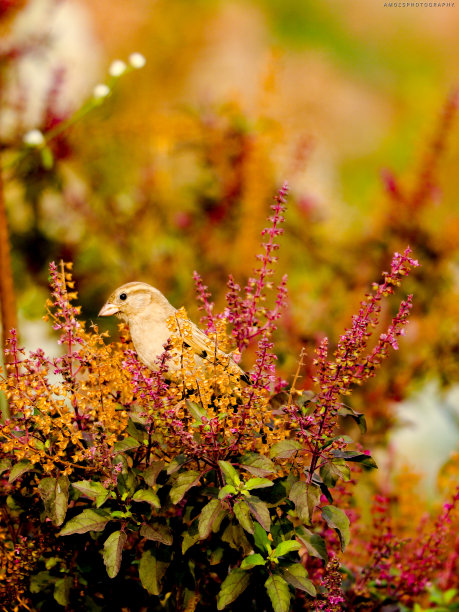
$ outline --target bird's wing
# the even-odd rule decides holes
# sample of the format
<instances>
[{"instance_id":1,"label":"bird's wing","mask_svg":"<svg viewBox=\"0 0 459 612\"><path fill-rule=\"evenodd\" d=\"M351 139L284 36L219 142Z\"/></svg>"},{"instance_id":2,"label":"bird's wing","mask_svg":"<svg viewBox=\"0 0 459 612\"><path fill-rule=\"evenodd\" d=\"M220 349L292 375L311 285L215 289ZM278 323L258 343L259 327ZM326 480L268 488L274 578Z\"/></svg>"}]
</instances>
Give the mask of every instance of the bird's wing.
<instances>
[{"instance_id":1,"label":"bird's wing","mask_svg":"<svg viewBox=\"0 0 459 612\"><path fill-rule=\"evenodd\" d=\"M194 351L198 356L205 360L209 360L211 363L217 357L216 361L219 362L219 357L229 356L220 349L215 350L215 343L201 330L193 323L192 326L192 336L187 338L187 343ZM248 375L230 356L230 363L239 372L241 379L248 383L250 380Z\"/></svg>"},{"instance_id":2,"label":"bird's wing","mask_svg":"<svg viewBox=\"0 0 459 612\"><path fill-rule=\"evenodd\" d=\"M209 337L201 330L194 324L192 324L192 336L187 338L187 342L195 352L199 356L204 359L211 359L214 354L215 356L215 345ZM217 349L217 354L224 354L221 350Z\"/></svg>"}]
</instances>

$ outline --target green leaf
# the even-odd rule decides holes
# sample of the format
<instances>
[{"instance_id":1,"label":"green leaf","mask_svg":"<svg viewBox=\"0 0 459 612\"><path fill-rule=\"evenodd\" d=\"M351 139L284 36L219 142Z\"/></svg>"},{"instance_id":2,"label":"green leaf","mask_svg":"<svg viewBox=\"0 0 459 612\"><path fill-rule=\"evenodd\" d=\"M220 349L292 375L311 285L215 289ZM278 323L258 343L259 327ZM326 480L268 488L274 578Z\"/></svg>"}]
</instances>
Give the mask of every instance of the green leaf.
<instances>
[{"instance_id":1,"label":"green leaf","mask_svg":"<svg viewBox=\"0 0 459 612\"><path fill-rule=\"evenodd\" d=\"M148 434L145 427L139 424L134 423L134 422L130 417L127 426L126 431L130 436L138 441L138 442L143 443L148 439Z\"/></svg>"},{"instance_id":2,"label":"green leaf","mask_svg":"<svg viewBox=\"0 0 459 612\"><path fill-rule=\"evenodd\" d=\"M35 466L29 460L23 459L17 463L11 468L10 475L8 481L10 483L14 482L18 478L27 472L31 470Z\"/></svg>"},{"instance_id":3,"label":"green leaf","mask_svg":"<svg viewBox=\"0 0 459 612\"><path fill-rule=\"evenodd\" d=\"M350 471L349 467L345 463L344 459L336 458L331 461L324 464L320 469L320 475L325 485L329 487L334 487L339 478L346 482L350 480Z\"/></svg>"},{"instance_id":4,"label":"green leaf","mask_svg":"<svg viewBox=\"0 0 459 612\"><path fill-rule=\"evenodd\" d=\"M129 436L118 442L113 445L113 454L121 453L126 452L133 449L138 447L140 445L139 441Z\"/></svg>"},{"instance_id":5,"label":"green leaf","mask_svg":"<svg viewBox=\"0 0 459 612\"><path fill-rule=\"evenodd\" d=\"M126 456L122 454L118 454L113 456L112 461L112 465L117 468L117 472L119 472L122 474L126 474L129 470L129 465Z\"/></svg>"},{"instance_id":6,"label":"green leaf","mask_svg":"<svg viewBox=\"0 0 459 612\"><path fill-rule=\"evenodd\" d=\"M269 510L267 505L257 497L253 496L249 496L245 498L251 513L264 529L269 533L271 526L271 520Z\"/></svg>"},{"instance_id":7,"label":"green leaf","mask_svg":"<svg viewBox=\"0 0 459 612\"><path fill-rule=\"evenodd\" d=\"M60 605L64 607L68 606L70 602L70 591L72 584L73 580L71 576L65 576L65 577L57 579L55 583L54 591L53 595L56 602Z\"/></svg>"},{"instance_id":8,"label":"green leaf","mask_svg":"<svg viewBox=\"0 0 459 612\"><path fill-rule=\"evenodd\" d=\"M34 438L33 445L37 450L41 450L42 451L47 449L47 447L48 449L50 444L49 440L46 440L46 442L41 441L36 438Z\"/></svg>"},{"instance_id":9,"label":"green leaf","mask_svg":"<svg viewBox=\"0 0 459 612\"><path fill-rule=\"evenodd\" d=\"M255 546L260 550L265 552L270 544L267 533L262 527L259 523L254 523L254 536Z\"/></svg>"},{"instance_id":10,"label":"green leaf","mask_svg":"<svg viewBox=\"0 0 459 612\"><path fill-rule=\"evenodd\" d=\"M303 565L299 563L296 563L281 569L282 575L285 580L294 587L304 591L313 597L316 597L316 590L314 585L308 577L308 573Z\"/></svg>"},{"instance_id":11,"label":"green leaf","mask_svg":"<svg viewBox=\"0 0 459 612\"><path fill-rule=\"evenodd\" d=\"M334 450L330 453L338 458L342 458L346 461L359 463L365 467L370 468L377 468L377 464L371 456L357 451L350 451Z\"/></svg>"},{"instance_id":12,"label":"green leaf","mask_svg":"<svg viewBox=\"0 0 459 612\"><path fill-rule=\"evenodd\" d=\"M312 484L313 484L319 487L321 492L326 498L330 504L333 503L333 500L330 492L327 486L323 483L322 479L318 473L317 472L312 475L312 480L311 478ZM305 475L309 477L309 471L310 470L306 469L304 471Z\"/></svg>"},{"instance_id":13,"label":"green leaf","mask_svg":"<svg viewBox=\"0 0 459 612\"><path fill-rule=\"evenodd\" d=\"M322 516L326 521L328 525L337 531L341 545L341 549L343 552L350 540L350 523L348 518L344 511L334 506L329 505L322 508Z\"/></svg>"},{"instance_id":14,"label":"green leaf","mask_svg":"<svg viewBox=\"0 0 459 612\"><path fill-rule=\"evenodd\" d=\"M290 491L289 498L295 505L295 509L301 521L307 524L311 524L312 514L320 499L320 489L315 485L302 481L296 481L293 485Z\"/></svg>"},{"instance_id":15,"label":"green leaf","mask_svg":"<svg viewBox=\"0 0 459 612\"><path fill-rule=\"evenodd\" d=\"M129 512L131 511L124 511L114 510L110 512L110 517L114 519L123 519L133 515Z\"/></svg>"},{"instance_id":16,"label":"green leaf","mask_svg":"<svg viewBox=\"0 0 459 612\"><path fill-rule=\"evenodd\" d=\"M307 495L308 511L312 520L313 513L316 507L320 503L321 489L319 487L310 483L308 488Z\"/></svg>"},{"instance_id":17,"label":"green leaf","mask_svg":"<svg viewBox=\"0 0 459 612\"><path fill-rule=\"evenodd\" d=\"M142 524L140 531L140 535L148 540L157 541L166 545L171 545L173 541L173 537L172 532L167 526L159 523L151 523L149 524Z\"/></svg>"},{"instance_id":18,"label":"green leaf","mask_svg":"<svg viewBox=\"0 0 459 612\"><path fill-rule=\"evenodd\" d=\"M30 577L30 593L39 593L45 590L49 586L55 583L56 577L50 575L49 571L41 571L34 575Z\"/></svg>"},{"instance_id":19,"label":"green leaf","mask_svg":"<svg viewBox=\"0 0 459 612\"><path fill-rule=\"evenodd\" d=\"M170 497L173 504L178 504L183 498L187 491L198 483L200 478L200 473L196 471L190 470L181 473L176 477L173 483L172 487L170 491Z\"/></svg>"},{"instance_id":20,"label":"green leaf","mask_svg":"<svg viewBox=\"0 0 459 612\"><path fill-rule=\"evenodd\" d=\"M253 549L252 545L247 538L244 531L240 525L231 523L225 528L221 537L222 541L228 543L230 547L244 555L249 554Z\"/></svg>"},{"instance_id":21,"label":"green leaf","mask_svg":"<svg viewBox=\"0 0 459 612\"><path fill-rule=\"evenodd\" d=\"M333 444L333 442L338 441L348 444L353 443L353 439L350 437L346 435L340 434L340 435L329 437L325 437L325 438L321 446L322 451L323 450L327 448Z\"/></svg>"},{"instance_id":22,"label":"green leaf","mask_svg":"<svg viewBox=\"0 0 459 612\"><path fill-rule=\"evenodd\" d=\"M194 529L190 528L190 530L183 533L182 550L183 556L187 551L190 548L197 542L200 540L200 535L197 529L195 527Z\"/></svg>"},{"instance_id":23,"label":"green leaf","mask_svg":"<svg viewBox=\"0 0 459 612\"><path fill-rule=\"evenodd\" d=\"M45 477L41 480L38 486L38 490L45 507L45 511L47 515L52 521L55 526L60 526L64 522L68 504L69 481L66 475L58 478Z\"/></svg>"},{"instance_id":24,"label":"green leaf","mask_svg":"<svg viewBox=\"0 0 459 612\"><path fill-rule=\"evenodd\" d=\"M175 457L170 463L167 468L167 475L171 475L180 469L181 466L186 462L188 458L185 454L180 454Z\"/></svg>"},{"instance_id":25,"label":"green leaf","mask_svg":"<svg viewBox=\"0 0 459 612\"><path fill-rule=\"evenodd\" d=\"M240 569L246 570L256 566L266 565L266 560L258 553L254 553L244 558L241 563Z\"/></svg>"},{"instance_id":26,"label":"green leaf","mask_svg":"<svg viewBox=\"0 0 459 612\"><path fill-rule=\"evenodd\" d=\"M274 612L289 612L290 606L290 591L287 582L278 574L274 574L269 577L265 583L265 587L272 604Z\"/></svg>"},{"instance_id":27,"label":"green leaf","mask_svg":"<svg viewBox=\"0 0 459 612\"><path fill-rule=\"evenodd\" d=\"M284 513L282 517L277 517L273 522L270 533L271 533L273 543L278 543L282 541L291 539L295 537L293 522L297 522L290 515L288 512Z\"/></svg>"},{"instance_id":28,"label":"green leaf","mask_svg":"<svg viewBox=\"0 0 459 612\"><path fill-rule=\"evenodd\" d=\"M72 486L85 496L91 499L95 500L98 495L102 494L107 493L107 489L99 482L90 481L86 480L81 480L83 481L71 482Z\"/></svg>"},{"instance_id":29,"label":"green leaf","mask_svg":"<svg viewBox=\"0 0 459 612\"><path fill-rule=\"evenodd\" d=\"M311 390L305 390L301 392L301 396L298 398L296 402L300 407L304 407L306 403L311 403L315 404L317 399L317 394L315 393Z\"/></svg>"},{"instance_id":30,"label":"green leaf","mask_svg":"<svg viewBox=\"0 0 459 612\"><path fill-rule=\"evenodd\" d=\"M348 406L342 406L337 413L341 416L349 416L356 422L362 434L366 433L367 429L365 417L363 413L359 413L354 410Z\"/></svg>"},{"instance_id":31,"label":"green leaf","mask_svg":"<svg viewBox=\"0 0 459 612\"><path fill-rule=\"evenodd\" d=\"M73 487L87 497L96 501L96 507L99 508L107 500L110 495L110 491L105 488L100 482L97 482L84 480L71 483Z\"/></svg>"},{"instance_id":32,"label":"green leaf","mask_svg":"<svg viewBox=\"0 0 459 612\"><path fill-rule=\"evenodd\" d=\"M206 416L206 412L203 408L203 407L193 402L187 400L186 404L189 412L197 422L200 425L202 425L202 416Z\"/></svg>"},{"instance_id":33,"label":"green leaf","mask_svg":"<svg viewBox=\"0 0 459 612\"><path fill-rule=\"evenodd\" d=\"M161 591L161 582L169 564L161 561L158 561L152 550L146 550L142 555L139 565L139 576L143 587L152 595L160 595Z\"/></svg>"},{"instance_id":34,"label":"green leaf","mask_svg":"<svg viewBox=\"0 0 459 612\"><path fill-rule=\"evenodd\" d=\"M131 497L134 493L137 486L137 479L133 471L129 471L125 472L121 472L118 476L117 481L117 488L123 499L127 497Z\"/></svg>"},{"instance_id":35,"label":"green leaf","mask_svg":"<svg viewBox=\"0 0 459 612\"><path fill-rule=\"evenodd\" d=\"M273 486L274 483L270 480L265 478L255 477L257 478L252 478L247 481L243 487L247 490L251 490L261 488L269 487Z\"/></svg>"},{"instance_id":36,"label":"green leaf","mask_svg":"<svg viewBox=\"0 0 459 612\"><path fill-rule=\"evenodd\" d=\"M159 460L151 463L149 467L144 471L142 475L146 483L151 487L155 485L158 477L161 472L165 466L165 462L163 460Z\"/></svg>"},{"instance_id":37,"label":"green leaf","mask_svg":"<svg viewBox=\"0 0 459 612\"><path fill-rule=\"evenodd\" d=\"M219 499L223 499L229 496L238 494L237 493L237 491L233 485L227 485L220 489L218 496Z\"/></svg>"},{"instance_id":38,"label":"green leaf","mask_svg":"<svg viewBox=\"0 0 459 612\"><path fill-rule=\"evenodd\" d=\"M323 559L328 564L328 555L325 540L319 535L314 533L302 526L298 526L295 531L297 536L300 540L307 550L309 554L315 557Z\"/></svg>"},{"instance_id":39,"label":"green leaf","mask_svg":"<svg viewBox=\"0 0 459 612\"><path fill-rule=\"evenodd\" d=\"M277 479L273 482L273 486L265 489L266 490L262 491L260 497L267 503L269 507L278 507L283 504L287 497L287 489L289 492L293 483L287 482L286 477L281 479Z\"/></svg>"},{"instance_id":40,"label":"green leaf","mask_svg":"<svg viewBox=\"0 0 459 612\"><path fill-rule=\"evenodd\" d=\"M284 458L290 458L294 456L298 451L302 449L302 445L297 441L288 439L289 440L283 440L274 444L271 448L270 453L270 457L279 459Z\"/></svg>"},{"instance_id":41,"label":"green leaf","mask_svg":"<svg viewBox=\"0 0 459 612\"><path fill-rule=\"evenodd\" d=\"M294 551L298 551L301 547L301 545L298 541L292 540L289 540L278 543L280 544L275 548L274 553L274 557L280 557Z\"/></svg>"},{"instance_id":42,"label":"green leaf","mask_svg":"<svg viewBox=\"0 0 459 612\"><path fill-rule=\"evenodd\" d=\"M109 521L109 518L106 513L102 510L87 509L69 520L61 530L58 535L63 536L74 534L81 534L90 531L94 531L98 532L103 530Z\"/></svg>"},{"instance_id":43,"label":"green leaf","mask_svg":"<svg viewBox=\"0 0 459 612\"><path fill-rule=\"evenodd\" d=\"M126 533L119 531L114 531L107 539L104 544L103 554L103 558L109 578L113 578L118 574L120 567L122 558L122 554L127 538Z\"/></svg>"},{"instance_id":44,"label":"green leaf","mask_svg":"<svg viewBox=\"0 0 459 612\"><path fill-rule=\"evenodd\" d=\"M250 473L254 475L254 476L263 477L276 473L276 467L272 461L268 457L261 455L257 453L246 453L240 460L239 465Z\"/></svg>"},{"instance_id":45,"label":"green leaf","mask_svg":"<svg viewBox=\"0 0 459 612\"><path fill-rule=\"evenodd\" d=\"M225 478L226 483L232 485L236 487L240 484L241 480L237 471L229 462L220 460L219 459L218 463L223 474Z\"/></svg>"},{"instance_id":46,"label":"green leaf","mask_svg":"<svg viewBox=\"0 0 459 612\"><path fill-rule=\"evenodd\" d=\"M254 524L250 515L250 509L246 501L241 500L236 502L233 506L233 510L236 517L240 525L249 533L254 534Z\"/></svg>"},{"instance_id":47,"label":"green leaf","mask_svg":"<svg viewBox=\"0 0 459 612\"><path fill-rule=\"evenodd\" d=\"M203 508L199 517L198 527L200 539L203 539L207 538L212 530L216 532L220 525L222 520L228 511L222 505L219 499L213 499L205 506Z\"/></svg>"},{"instance_id":48,"label":"green leaf","mask_svg":"<svg viewBox=\"0 0 459 612\"><path fill-rule=\"evenodd\" d=\"M132 501L139 502L145 502L149 504L158 509L161 507L160 501L158 496L154 493L152 489L140 489L135 492L132 498Z\"/></svg>"},{"instance_id":49,"label":"green leaf","mask_svg":"<svg viewBox=\"0 0 459 612\"><path fill-rule=\"evenodd\" d=\"M61 559L58 557L47 557L45 561L45 566L47 570L49 570L53 568L60 563Z\"/></svg>"},{"instance_id":50,"label":"green leaf","mask_svg":"<svg viewBox=\"0 0 459 612\"><path fill-rule=\"evenodd\" d=\"M199 597L197 593L196 593L194 589L192 590L185 587L183 590L182 605L180 609L186 612L195 612L196 609L199 602Z\"/></svg>"},{"instance_id":51,"label":"green leaf","mask_svg":"<svg viewBox=\"0 0 459 612\"><path fill-rule=\"evenodd\" d=\"M111 491L106 490L105 494L101 494L97 496L95 501L96 505L96 508L100 508L111 496L115 497L115 493L109 492Z\"/></svg>"},{"instance_id":52,"label":"green leaf","mask_svg":"<svg viewBox=\"0 0 459 612\"><path fill-rule=\"evenodd\" d=\"M224 556L225 550L221 547L219 547L214 550L211 553L209 560L210 565L215 565L219 564L222 560Z\"/></svg>"},{"instance_id":53,"label":"green leaf","mask_svg":"<svg viewBox=\"0 0 459 612\"><path fill-rule=\"evenodd\" d=\"M232 570L230 574L225 579L222 584L220 591L217 597L217 610L223 610L228 605L237 599L248 586L250 579L250 574L241 569L237 568Z\"/></svg>"},{"instance_id":54,"label":"green leaf","mask_svg":"<svg viewBox=\"0 0 459 612\"><path fill-rule=\"evenodd\" d=\"M0 460L0 475L5 471L9 470L11 466L11 463L10 459L4 458Z\"/></svg>"},{"instance_id":55,"label":"green leaf","mask_svg":"<svg viewBox=\"0 0 459 612\"><path fill-rule=\"evenodd\" d=\"M294 504L298 516L302 521L306 523L310 523L310 514L308 508L307 498L308 484L304 481L296 481L293 485L290 491L289 498Z\"/></svg>"}]
</instances>

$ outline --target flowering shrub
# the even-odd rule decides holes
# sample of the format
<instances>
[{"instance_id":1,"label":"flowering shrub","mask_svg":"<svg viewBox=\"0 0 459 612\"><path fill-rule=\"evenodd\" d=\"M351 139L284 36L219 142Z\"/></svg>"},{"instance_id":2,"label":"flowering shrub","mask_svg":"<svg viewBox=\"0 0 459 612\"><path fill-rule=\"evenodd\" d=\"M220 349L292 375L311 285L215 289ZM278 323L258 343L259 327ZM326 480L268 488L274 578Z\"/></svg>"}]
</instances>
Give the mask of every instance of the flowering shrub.
<instances>
[{"instance_id":1,"label":"flowering shrub","mask_svg":"<svg viewBox=\"0 0 459 612\"><path fill-rule=\"evenodd\" d=\"M107 334L80 321L70 264L50 265L51 296L46 317L58 333L63 354L51 359L40 349L25 356L13 331L8 348L9 361L0 383L8 401L10 414L1 427L2 569L2 609L66 608L70 610L160 609L179 610L232 609L233 602L249 609L284 611L300 609L330 610L365 609L379 601L403 599L408 602L424 592L441 555L426 563L427 553L439 553L441 540L449 534L449 521L459 495L438 520L431 534L407 545L406 558L395 541L385 509L376 511L374 536L368 543L369 566L354 559L352 585L343 584L342 555L350 541L350 519L356 516L350 502L350 489L361 471L377 467L372 457L339 429L340 417L353 419L365 432L365 417L342 403L342 397L370 378L404 332L411 306L411 295L404 300L386 330L369 343L380 318L382 300L393 293L416 263L409 248L393 257L389 271L375 284L330 356L325 338L316 353L315 393L298 389L302 355L291 387L276 375L273 336L286 301L286 277L275 287L272 279L286 196L285 186L274 200L259 265L243 290L230 276L226 309L216 314L204 281L195 273L197 293L212 353L203 364L197 364L189 346L190 323L183 308L169 321L171 336L153 372L139 362L123 328L119 342L107 343ZM251 348L255 359L246 378L232 363ZM181 355L181 371L170 376L167 361L175 351Z\"/></svg>"},{"instance_id":2,"label":"flowering shrub","mask_svg":"<svg viewBox=\"0 0 459 612\"><path fill-rule=\"evenodd\" d=\"M439 474L436 498L423 497L420 455L394 477L383 469L393 458L390 441L400 401L428 380L437 380L439 392L458 381L459 319L457 180L457 92L450 92L428 140L414 128L428 122L450 82L448 69L426 70L420 52L440 66L425 41L426 30L410 22L410 37L374 36L370 12L358 17L369 26L346 34L338 7L316 11L312 3L290 3L287 21L283 3L257 2L255 13L240 3L189 3L173 0L150 9L147 3L85 3L103 35L104 55L115 58L102 81L86 80L85 102L71 83L84 75L66 52L46 71L58 38L73 40L71 18L55 20L57 11L70 4L52 0L34 35L21 36L32 2L0 2L2 76L0 156L0 311L7 363L2 378L0 454L0 609L214 609L227 577L250 576L249 586L227 607L265 608L286 606L285 580L293 609L395 610L459 608L459 554L457 492L459 454L452 455ZM52 359L41 350L25 355L19 337L39 315L47 295L46 270L52 260L73 260L79 293L88 322L100 308L100 295L131 278L150 277L176 303L186 303L196 317L190 268L199 270L214 295L215 307L201 277L195 273L196 292L212 351L206 366L196 365L188 346L189 324L185 310L170 321L171 338L154 372L140 364L124 329L119 343L112 343L96 328L79 322L70 267L51 268L52 295L47 318L61 337L61 357ZM277 199L256 274L251 271L268 198L281 174L289 177L293 189L285 223L288 241L281 238L283 196ZM405 273L408 243L424 265L403 287L416 297L408 337L400 341L411 300L400 308L384 295ZM269 49L268 21L294 36L316 32L304 51ZM87 509L108 520L103 531L56 536ZM389 271L363 304L349 330L342 333L371 281L384 269ZM259 528L265 528L271 550L285 541L300 542L299 552L271 556ZM286 300L286 280L274 275L277 242L282 243L283 267L288 270L290 300ZM181 354L183 370L171 381L167 363L173 353ZM208 537L201 536L208 503L218 516ZM435 43L451 64L448 27ZM179 502L174 486L197 476ZM251 381L249 386L232 365L241 359ZM369 379L382 358L400 345L376 376ZM384 456L379 472L365 448ZM371 65L394 79L368 78ZM234 44L251 26L251 45ZM244 71L221 70L231 55L231 65L244 64ZM101 53L86 43L92 67ZM114 546L116 577L107 575ZM382 191L375 173L383 163ZM129 45L145 53L124 54ZM220 289L231 271L227 294ZM401 252L389 269L390 253ZM130 23L119 37L119 23ZM253 479L267 479L255 489Z\"/></svg>"},{"instance_id":3,"label":"flowering shrub","mask_svg":"<svg viewBox=\"0 0 459 612\"><path fill-rule=\"evenodd\" d=\"M376 496L372 513L374 517L368 549L372 564L364 567L352 590L351 601L357 602L370 599L398 601L411 607L420 594L425 593L437 575L439 584L446 590L452 577L452 573L457 570L457 549L449 550L452 541L457 541L457 519L453 519L457 511L456 504L459 500L459 487L452 498L451 502L445 503L439 515L430 526L424 518L417 533L413 538L398 539L394 529L389 498L382 496Z\"/></svg>"}]
</instances>

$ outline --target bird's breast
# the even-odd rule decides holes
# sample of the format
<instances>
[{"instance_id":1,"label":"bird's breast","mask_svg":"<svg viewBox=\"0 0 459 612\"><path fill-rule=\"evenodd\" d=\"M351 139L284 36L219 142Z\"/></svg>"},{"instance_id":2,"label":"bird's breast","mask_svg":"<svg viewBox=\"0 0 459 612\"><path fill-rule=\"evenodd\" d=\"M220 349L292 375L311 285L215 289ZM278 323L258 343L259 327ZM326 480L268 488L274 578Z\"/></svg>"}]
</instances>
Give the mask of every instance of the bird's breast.
<instances>
[{"instance_id":1,"label":"bird's breast","mask_svg":"<svg viewBox=\"0 0 459 612\"><path fill-rule=\"evenodd\" d=\"M151 368L155 369L157 359L164 351L164 346L171 334L165 322L148 319L139 319L141 320L131 321L129 326L132 340L136 351L141 361Z\"/></svg>"}]
</instances>

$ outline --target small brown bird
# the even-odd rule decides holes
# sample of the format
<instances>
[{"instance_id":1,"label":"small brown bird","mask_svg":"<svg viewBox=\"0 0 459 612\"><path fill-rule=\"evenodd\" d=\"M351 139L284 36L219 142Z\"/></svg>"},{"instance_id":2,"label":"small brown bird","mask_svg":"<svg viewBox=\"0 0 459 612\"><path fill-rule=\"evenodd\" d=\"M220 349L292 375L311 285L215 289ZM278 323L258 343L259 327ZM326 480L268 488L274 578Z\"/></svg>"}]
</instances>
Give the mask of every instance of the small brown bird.
<instances>
[{"instance_id":1,"label":"small brown bird","mask_svg":"<svg viewBox=\"0 0 459 612\"><path fill-rule=\"evenodd\" d=\"M129 325L131 337L136 351L140 360L153 370L157 367L157 359L164 351L164 345L172 335L167 323L168 318L176 313L176 310L159 290L146 283L138 282L132 282L123 285L114 291L100 311L98 316L108 316L115 315ZM191 321L191 336L186 338L186 345L191 347L195 354L198 364L202 360L211 360L215 358L215 348L211 339ZM249 384L250 380L248 375L230 357L230 365L240 373L240 378ZM180 356L167 362L169 372L180 370ZM222 351L217 350L217 356L226 356Z\"/></svg>"}]
</instances>

